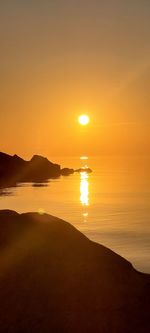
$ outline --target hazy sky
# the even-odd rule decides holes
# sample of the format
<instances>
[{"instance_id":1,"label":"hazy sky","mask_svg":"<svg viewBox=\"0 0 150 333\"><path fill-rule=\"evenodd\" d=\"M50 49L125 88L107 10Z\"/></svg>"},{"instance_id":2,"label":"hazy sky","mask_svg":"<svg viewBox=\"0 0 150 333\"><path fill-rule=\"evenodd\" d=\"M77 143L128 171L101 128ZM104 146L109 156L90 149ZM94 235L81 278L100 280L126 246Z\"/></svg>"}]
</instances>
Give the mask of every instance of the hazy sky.
<instances>
[{"instance_id":1,"label":"hazy sky","mask_svg":"<svg viewBox=\"0 0 150 333\"><path fill-rule=\"evenodd\" d=\"M150 143L150 0L22 0L0 0L0 7L0 150L28 157L35 153L40 153L49 157L53 155L102 154L145 154L149 152ZM92 119L89 127L81 128L77 122L77 118L80 113L88 113Z\"/></svg>"}]
</instances>

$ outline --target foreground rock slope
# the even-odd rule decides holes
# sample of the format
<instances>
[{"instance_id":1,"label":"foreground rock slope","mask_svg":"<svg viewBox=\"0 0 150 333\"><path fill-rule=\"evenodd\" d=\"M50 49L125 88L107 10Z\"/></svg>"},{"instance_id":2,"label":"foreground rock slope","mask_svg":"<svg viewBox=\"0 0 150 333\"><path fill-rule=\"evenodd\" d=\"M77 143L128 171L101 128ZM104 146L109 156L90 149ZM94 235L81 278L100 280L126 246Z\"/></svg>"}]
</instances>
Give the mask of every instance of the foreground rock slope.
<instances>
[{"instance_id":1,"label":"foreground rock slope","mask_svg":"<svg viewBox=\"0 0 150 333\"><path fill-rule=\"evenodd\" d=\"M55 333L127 333L131 332L142 333L150 333L149 319L150 301L149 295L150 291L150 276L136 271L129 262L105 247L92 242L68 223L57 218L45 214L29 213L20 215L12 211L0 211L0 333L22 333L31 332L46 333L50 332Z\"/></svg>"}]
</instances>

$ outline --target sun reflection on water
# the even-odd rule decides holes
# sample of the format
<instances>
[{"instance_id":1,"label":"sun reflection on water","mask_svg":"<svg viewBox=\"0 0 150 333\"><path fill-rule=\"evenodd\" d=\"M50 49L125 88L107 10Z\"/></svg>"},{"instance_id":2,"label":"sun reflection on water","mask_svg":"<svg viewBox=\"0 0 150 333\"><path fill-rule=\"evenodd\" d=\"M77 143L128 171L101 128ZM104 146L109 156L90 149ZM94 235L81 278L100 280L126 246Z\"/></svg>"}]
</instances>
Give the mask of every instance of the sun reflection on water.
<instances>
[{"instance_id":1,"label":"sun reflection on water","mask_svg":"<svg viewBox=\"0 0 150 333\"><path fill-rule=\"evenodd\" d=\"M83 206L88 206L89 204L89 180L88 182L89 177L87 172L81 172L80 175L80 201Z\"/></svg>"},{"instance_id":2,"label":"sun reflection on water","mask_svg":"<svg viewBox=\"0 0 150 333\"><path fill-rule=\"evenodd\" d=\"M82 215L83 217L83 221L86 222L87 222L88 214L87 208L89 205L89 176L87 172L81 172L80 175L80 202L82 206L84 209Z\"/></svg>"},{"instance_id":3,"label":"sun reflection on water","mask_svg":"<svg viewBox=\"0 0 150 333\"><path fill-rule=\"evenodd\" d=\"M84 160L82 161L87 160L88 160L88 157L86 156L82 156L81 155L80 160Z\"/></svg>"}]
</instances>

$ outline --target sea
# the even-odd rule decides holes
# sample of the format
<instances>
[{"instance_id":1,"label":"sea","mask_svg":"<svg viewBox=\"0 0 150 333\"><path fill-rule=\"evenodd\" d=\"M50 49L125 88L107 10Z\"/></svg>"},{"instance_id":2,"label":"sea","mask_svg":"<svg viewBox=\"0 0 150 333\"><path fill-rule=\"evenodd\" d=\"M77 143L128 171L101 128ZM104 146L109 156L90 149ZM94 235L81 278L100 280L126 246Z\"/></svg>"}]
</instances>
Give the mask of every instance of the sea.
<instances>
[{"instance_id":1,"label":"sea","mask_svg":"<svg viewBox=\"0 0 150 333\"><path fill-rule=\"evenodd\" d=\"M42 183L22 183L15 187L10 188L0 189L0 209L9 209L14 210L20 213L25 212L38 212L39 214L48 213L58 217L69 222L90 239L103 245L109 248L130 261L135 268L142 272L150 273L150 156L118 156L97 156L55 157L49 156L48 158L53 162L61 164L62 167L68 167L76 169L81 168L88 167L92 169L92 173L82 172L77 172L69 176L62 176L56 179L52 179Z\"/></svg>"}]
</instances>

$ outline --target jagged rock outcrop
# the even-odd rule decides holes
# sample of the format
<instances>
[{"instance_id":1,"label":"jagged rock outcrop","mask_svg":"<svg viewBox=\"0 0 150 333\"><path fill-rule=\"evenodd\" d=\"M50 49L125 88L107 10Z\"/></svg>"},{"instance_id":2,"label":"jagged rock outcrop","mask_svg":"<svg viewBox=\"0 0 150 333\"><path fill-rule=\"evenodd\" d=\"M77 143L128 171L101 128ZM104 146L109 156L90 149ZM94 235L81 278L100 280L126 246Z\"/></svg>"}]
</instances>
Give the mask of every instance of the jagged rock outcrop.
<instances>
[{"instance_id":1,"label":"jagged rock outcrop","mask_svg":"<svg viewBox=\"0 0 150 333\"><path fill-rule=\"evenodd\" d=\"M0 187L14 186L20 182L41 182L52 178L56 178L61 176L61 175L65 176L69 176L75 172L85 172L89 173L93 171L89 168L82 168L75 170L71 168L63 168L61 169L60 165L52 163L46 158L39 155L34 155L30 161L26 161L18 156L16 155L12 156L2 152L0 152Z\"/></svg>"},{"instance_id":2,"label":"jagged rock outcrop","mask_svg":"<svg viewBox=\"0 0 150 333\"><path fill-rule=\"evenodd\" d=\"M46 180L46 179L59 177L61 174L61 170L60 165L52 163L48 159L38 155L34 155L30 161L26 161L16 155L12 156L1 152L0 155L0 185L6 184L10 185L14 185L18 182L39 181Z\"/></svg>"}]
</instances>

